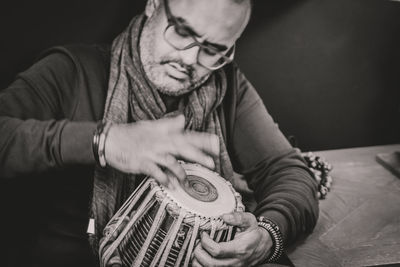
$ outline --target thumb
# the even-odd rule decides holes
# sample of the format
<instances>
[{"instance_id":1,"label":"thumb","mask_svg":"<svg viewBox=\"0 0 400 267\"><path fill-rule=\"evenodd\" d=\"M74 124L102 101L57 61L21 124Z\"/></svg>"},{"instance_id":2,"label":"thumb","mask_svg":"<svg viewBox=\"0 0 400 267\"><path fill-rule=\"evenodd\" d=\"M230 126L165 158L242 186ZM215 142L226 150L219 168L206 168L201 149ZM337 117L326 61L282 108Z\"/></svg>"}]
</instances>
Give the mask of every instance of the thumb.
<instances>
[{"instance_id":1,"label":"thumb","mask_svg":"<svg viewBox=\"0 0 400 267\"><path fill-rule=\"evenodd\" d=\"M254 226L257 225L257 221L253 214L246 212L234 212L232 213L224 214L220 217L228 224L234 226L236 226L244 230Z\"/></svg>"}]
</instances>

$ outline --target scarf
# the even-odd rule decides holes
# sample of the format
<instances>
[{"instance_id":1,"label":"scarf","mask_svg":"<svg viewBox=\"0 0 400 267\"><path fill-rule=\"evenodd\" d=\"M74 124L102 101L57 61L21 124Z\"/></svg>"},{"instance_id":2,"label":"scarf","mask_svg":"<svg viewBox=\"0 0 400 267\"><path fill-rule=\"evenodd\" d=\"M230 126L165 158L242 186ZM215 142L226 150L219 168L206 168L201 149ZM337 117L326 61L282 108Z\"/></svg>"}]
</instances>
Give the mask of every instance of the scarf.
<instances>
[{"instance_id":1,"label":"scarf","mask_svg":"<svg viewBox=\"0 0 400 267\"><path fill-rule=\"evenodd\" d=\"M152 87L146 78L139 55L139 37L146 18L143 14L133 18L128 28L114 40L112 44L109 82L103 120L118 124L135 122L142 120L154 120L172 115L167 113L167 109L157 89ZM228 180L233 180L233 170L224 141L217 110L222 101L226 91L227 83L225 74L221 69L213 72L206 81L197 88L180 97L177 113L183 113L185 117L185 130L206 132L215 134L219 137L220 153L214 160L217 172ZM144 176L124 173L110 167L102 168L96 165L94 175L93 194L90 209L90 216L94 220L95 230L94 234L89 235L89 240L96 256L98 256L99 241L102 236L102 232L108 222L138 185L140 179Z\"/></svg>"}]
</instances>

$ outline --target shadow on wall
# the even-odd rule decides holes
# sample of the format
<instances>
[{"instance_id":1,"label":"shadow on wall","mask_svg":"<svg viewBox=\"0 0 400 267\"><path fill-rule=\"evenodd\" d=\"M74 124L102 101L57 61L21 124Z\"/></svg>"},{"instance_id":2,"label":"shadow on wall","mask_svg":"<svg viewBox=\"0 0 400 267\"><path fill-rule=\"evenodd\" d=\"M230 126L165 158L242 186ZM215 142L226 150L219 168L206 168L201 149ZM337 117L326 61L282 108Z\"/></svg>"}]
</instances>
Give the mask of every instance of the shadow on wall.
<instances>
[{"instance_id":1,"label":"shadow on wall","mask_svg":"<svg viewBox=\"0 0 400 267\"><path fill-rule=\"evenodd\" d=\"M287 136L295 135L302 150L310 150L371 145L398 142L400 135L399 113L400 97L400 3L381 0L304 0L300 1L278 0L255 0L255 7L250 25L238 45L237 60L242 69L261 95L268 109ZM0 52L0 88L6 87L12 80L15 74L29 67L40 52L52 46L70 43L109 43L126 26L133 15L142 11L146 1L116 0L85 0L53 1L47 0L27 1L15 1L7 0L2 2L1 11L6 14L0 16L0 31L2 35L2 48Z\"/></svg>"},{"instance_id":2,"label":"shadow on wall","mask_svg":"<svg viewBox=\"0 0 400 267\"><path fill-rule=\"evenodd\" d=\"M303 150L314 150L383 144L400 142L400 2L394 2L374 0L319 0L317 1L256 1L252 20L247 31L239 42L237 60L241 67L262 97L269 111L279 124L281 129L287 136L294 135Z\"/></svg>"}]
</instances>

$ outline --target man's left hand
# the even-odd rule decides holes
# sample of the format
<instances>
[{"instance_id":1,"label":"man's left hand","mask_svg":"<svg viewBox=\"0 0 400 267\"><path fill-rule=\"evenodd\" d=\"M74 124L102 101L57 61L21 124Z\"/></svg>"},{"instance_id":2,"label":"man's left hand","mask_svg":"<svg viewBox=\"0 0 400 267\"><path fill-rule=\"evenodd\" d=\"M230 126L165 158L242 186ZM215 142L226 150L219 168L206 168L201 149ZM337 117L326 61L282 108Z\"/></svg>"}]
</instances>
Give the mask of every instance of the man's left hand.
<instances>
[{"instance_id":1,"label":"man's left hand","mask_svg":"<svg viewBox=\"0 0 400 267\"><path fill-rule=\"evenodd\" d=\"M203 232L201 237L201 241L194 250L193 267L202 266L253 266L265 260L269 254L272 246L272 241L269 233L265 230L258 226L256 218L253 214L245 212L237 212L223 215L222 218L227 224L239 227L234 239L230 241L218 243L212 240L207 233Z\"/></svg>"}]
</instances>

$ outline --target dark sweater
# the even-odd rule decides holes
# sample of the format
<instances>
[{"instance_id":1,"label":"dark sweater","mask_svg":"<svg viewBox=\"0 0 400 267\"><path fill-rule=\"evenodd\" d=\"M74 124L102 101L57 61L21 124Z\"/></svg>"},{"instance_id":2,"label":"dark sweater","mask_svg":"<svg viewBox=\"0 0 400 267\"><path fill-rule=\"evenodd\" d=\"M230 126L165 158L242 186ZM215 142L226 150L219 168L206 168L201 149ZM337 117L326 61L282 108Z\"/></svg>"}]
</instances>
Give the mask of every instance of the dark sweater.
<instances>
[{"instance_id":1,"label":"dark sweater","mask_svg":"<svg viewBox=\"0 0 400 267\"><path fill-rule=\"evenodd\" d=\"M72 46L49 50L39 61L26 71L18 75L16 80L0 94L0 176L3 184L12 190L11 202L17 206L13 211L24 209L29 214L21 217L19 234L24 245L20 247L24 252L26 262L55 266L73 266L91 261L86 235L88 207L92 188L94 160L91 145L92 135L97 121L102 118L107 89L110 54L108 46ZM229 64L225 69L228 79L228 92L219 111L224 136L235 171L243 175L258 204L253 209L247 200L251 195L244 195L248 208L256 215L263 215L275 221L283 232L286 244L292 241L301 234L312 231L318 216L317 187L298 151L291 147L269 115L256 91L234 64Z\"/></svg>"}]
</instances>

